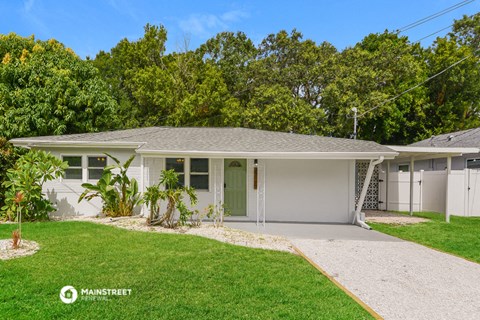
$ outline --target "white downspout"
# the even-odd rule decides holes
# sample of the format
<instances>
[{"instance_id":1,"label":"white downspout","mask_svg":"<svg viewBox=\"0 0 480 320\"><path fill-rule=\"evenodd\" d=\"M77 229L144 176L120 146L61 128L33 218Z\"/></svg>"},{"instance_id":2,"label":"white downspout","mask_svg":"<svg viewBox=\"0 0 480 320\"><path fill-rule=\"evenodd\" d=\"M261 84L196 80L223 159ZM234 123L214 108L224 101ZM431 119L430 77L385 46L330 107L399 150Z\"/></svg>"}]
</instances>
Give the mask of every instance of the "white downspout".
<instances>
[{"instance_id":1,"label":"white downspout","mask_svg":"<svg viewBox=\"0 0 480 320\"><path fill-rule=\"evenodd\" d=\"M355 224L363 228L370 230L371 228L369 225L364 222L360 220L360 215L367 192L371 179L375 166L383 162L384 158L385 157L381 156L376 160L371 160L369 165L365 179L360 196L355 213L354 215L352 224Z\"/></svg>"}]
</instances>

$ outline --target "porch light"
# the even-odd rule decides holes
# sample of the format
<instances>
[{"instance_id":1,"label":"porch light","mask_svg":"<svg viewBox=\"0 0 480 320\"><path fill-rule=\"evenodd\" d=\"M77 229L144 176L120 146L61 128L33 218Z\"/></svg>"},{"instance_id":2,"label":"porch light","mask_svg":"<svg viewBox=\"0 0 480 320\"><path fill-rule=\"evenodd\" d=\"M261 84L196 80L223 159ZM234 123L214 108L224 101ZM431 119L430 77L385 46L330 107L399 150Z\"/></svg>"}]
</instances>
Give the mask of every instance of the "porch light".
<instances>
[{"instance_id":1,"label":"porch light","mask_svg":"<svg viewBox=\"0 0 480 320\"><path fill-rule=\"evenodd\" d=\"M258 165L258 159L254 159L254 166L257 167Z\"/></svg>"}]
</instances>

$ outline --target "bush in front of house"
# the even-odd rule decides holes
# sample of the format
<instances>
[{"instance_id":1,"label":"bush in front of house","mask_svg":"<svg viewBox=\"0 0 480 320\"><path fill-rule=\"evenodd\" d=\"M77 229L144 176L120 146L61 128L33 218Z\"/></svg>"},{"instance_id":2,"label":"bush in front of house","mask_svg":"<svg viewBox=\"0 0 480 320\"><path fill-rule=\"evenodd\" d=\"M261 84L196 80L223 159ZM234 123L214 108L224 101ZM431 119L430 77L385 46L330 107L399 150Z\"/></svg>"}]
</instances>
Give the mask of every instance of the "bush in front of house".
<instances>
[{"instance_id":1,"label":"bush in front of house","mask_svg":"<svg viewBox=\"0 0 480 320\"><path fill-rule=\"evenodd\" d=\"M45 182L59 178L64 174L64 171L69 165L49 153L39 150L30 150L29 152L21 156L16 162L13 168L7 170L6 174L7 178L2 184L5 189L5 203L1 208L0 215L5 220L13 221L17 219L17 215L21 215L23 219L27 221L42 220L47 220L49 213L56 211L52 204L45 196L41 190ZM18 194L23 194L22 205L20 210L16 200Z\"/></svg>"},{"instance_id":2,"label":"bush in front of house","mask_svg":"<svg viewBox=\"0 0 480 320\"><path fill-rule=\"evenodd\" d=\"M147 188L144 197L145 202L150 209L149 217L147 219L147 223L150 225L157 225L169 228L186 225L187 221L197 212L194 210L190 210L185 202L185 196L188 196L192 206L197 203L197 196L194 188L183 186L179 184L178 174L173 170L162 170L161 177L159 183ZM161 214L160 211L160 201L167 201L167 206L165 212ZM178 219L176 219L176 214L177 210L179 213Z\"/></svg>"},{"instance_id":3,"label":"bush in front of house","mask_svg":"<svg viewBox=\"0 0 480 320\"><path fill-rule=\"evenodd\" d=\"M103 204L102 209L102 213L109 217L130 216L133 214L135 207L141 204L143 200L139 192L138 183L135 178L129 178L127 174L128 169L135 157L133 154L123 165L120 160L106 153L105 154L115 162L115 164L110 166L106 166L103 171L102 176L96 184L86 183L81 185L86 189L79 198L78 203L85 199L89 201L94 198L98 197L102 199Z\"/></svg>"}]
</instances>

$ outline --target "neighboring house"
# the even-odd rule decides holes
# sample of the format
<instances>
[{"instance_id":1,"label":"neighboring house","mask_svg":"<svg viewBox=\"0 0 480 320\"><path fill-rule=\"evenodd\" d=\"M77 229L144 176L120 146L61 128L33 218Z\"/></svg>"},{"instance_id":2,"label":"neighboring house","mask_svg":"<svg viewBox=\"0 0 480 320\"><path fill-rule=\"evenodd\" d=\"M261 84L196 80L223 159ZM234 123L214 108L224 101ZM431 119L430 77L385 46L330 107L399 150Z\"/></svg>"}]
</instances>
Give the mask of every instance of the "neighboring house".
<instances>
[{"instance_id":1,"label":"neighboring house","mask_svg":"<svg viewBox=\"0 0 480 320\"><path fill-rule=\"evenodd\" d=\"M129 170L129 175L139 181L140 190L158 182L162 169L174 169L180 176L181 182L197 189L199 201L197 208L201 210L210 204L224 203L236 220L257 221L284 221L345 223L352 222L354 216L356 191L355 162L362 160L370 161L367 169L373 169L376 164L396 156L396 152L375 142L275 132L241 128L185 128L152 127L108 132L12 139L12 143L17 146L46 150L68 162L70 166L63 178L44 185L47 195L58 207L57 215L97 215L101 209L100 201L78 203L78 197L83 191L81 184L88 181L94 183L101 175L104 166L111 162L103 153L108 152L124 161L133 154L137 155Z\"/></svg>"},{"instance_id":2,"label":"neighboring house","mask_svg":"<svg viewBox=\"0 0 480 320\"><path fill-rule=\"evenodd\" d=\"M421 147L450 148L480 148L480 127L477 128L434 136L430 138L411 144L408 146ZM452 170L462 170L467 168L472 169L480 169L480 153L474 153L472 154L465 154L452 158ZM446 158L442 158L438 159L427 159L415 162L415 171L423 170L428 171L445 170L447 166L447 162ZM408 161L395 161L395 165L390 167L392 171L398 171L409 172L409 165Z\"/></svg>"},{"instance_id":3,"label":"neighboring house","mask_svg":"<svg viewBox=\"0 0 480 320\"><path fill-rule=\"evenodd\" d=\"M407 146L389 146L400 154L393 160L383 163L380 169L379 180L379 208L389 210L432 211L455 215L468 216L480 216L480 128L438 135Z\"/></svg>"}]
</instances>

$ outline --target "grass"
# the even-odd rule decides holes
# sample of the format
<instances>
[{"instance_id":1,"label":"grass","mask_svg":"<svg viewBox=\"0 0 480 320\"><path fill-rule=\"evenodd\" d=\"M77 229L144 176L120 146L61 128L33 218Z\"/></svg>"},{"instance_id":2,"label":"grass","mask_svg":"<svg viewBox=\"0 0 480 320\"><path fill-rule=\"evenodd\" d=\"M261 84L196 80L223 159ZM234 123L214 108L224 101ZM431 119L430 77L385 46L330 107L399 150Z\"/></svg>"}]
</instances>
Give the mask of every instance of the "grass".
<instances>
[{"instance_id":1,"label":"grass","mask_svg":"<svg viewBox=\"0 0 480 320\"><path fill-rule=\"evenodd\" d=\"M300 257L286 253L235 246L195 236L136 232L85 222L45 222L23 224L23 233L26 239L38 241L42 249L33 256L0 262L0 314L3 319L240 319L364 319L371 317L365 310ZM130 296L109 297L110 301L87 301L79 299L72 304L63 304L59 298L60 288L72 284L78 291L82 288L124 288L133 290ZM9 238L15 225L0 225L0 239Z\"/></svg>"},{"instance_id":2,"label":"grass","mask_svg":"<svg viewBox=\"0 0 480 320\"><path fill-rule=\"evenodd\" d=\"M407 240L415 242L469 259L480 264L480 218L476 217L463 217L451 216L451 223L445 223L445 215L431 212L416 212L413 216L427 218L431 221L422 223L410 225L392 225L376 223L369 223L375 230Z\"/></svg>"}]
</instances>

